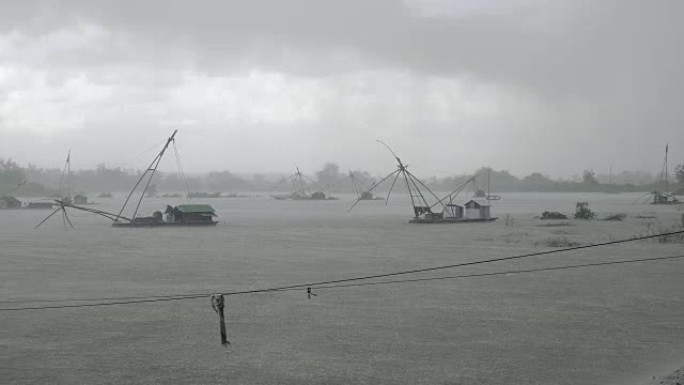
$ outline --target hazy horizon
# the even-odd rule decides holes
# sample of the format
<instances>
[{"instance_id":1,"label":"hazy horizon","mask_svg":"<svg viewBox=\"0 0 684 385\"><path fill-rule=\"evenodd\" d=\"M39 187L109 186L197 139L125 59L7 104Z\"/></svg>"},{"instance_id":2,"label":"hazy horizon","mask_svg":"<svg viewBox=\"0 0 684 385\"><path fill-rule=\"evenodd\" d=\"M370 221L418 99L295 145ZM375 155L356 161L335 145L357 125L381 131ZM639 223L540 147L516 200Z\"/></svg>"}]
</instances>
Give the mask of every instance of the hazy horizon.
<instances>
[{"instance_id":1,"label":"hazy horizon","mask_svg":"<svg viewBox=\"0 0 684 385\"><path fill-rule=\"evenodd\" d=\"M633 170L610 168L599 170L591 168L577 171L567 176L542 173L538 171L532 171L528 173L522 173L509 169L499 169L485 165L481 165L471 170L456 171L450 172L445 169L424 168L419 165L408 164L408 169L419 178L438 178L459 177L472 175L484 169L491 168L493 172L505 172L519 179L530 175L539 173L552 180L563 181L581 181L583 171L593 171L598 180L607 183L612 171L612 176L619 183L620 175L626 175L648 177L656 179L661 176L661 170L643 170L639 169ZM375 172L370 171L374 168L365 168L349 169L332 159L310 169L305 169L294 163L287 169L282 171L272 170L250 172L226 168L222 169L218 168L204 171L186 171L184 165L184 175L191 177L204 177L213 172L228 172L239 177L253 177L259 175L269 178L280 178L293 175L298 167L303 174L312 177L327 164L332 163L339 166L341 175L346 176L349 171L358 172L368 172L373 177L383 177L396 169L396 162L388 161L385 169L380 169ZM92 171L102 166L108 169L118 169L133 172L143 172L152 160L142 157L139 165L126 162L111 165L102 163L97 164L92 167L75 167L72 162L71 170L73 174ZM166 176L175 175L179 173L172 153L166 153L157 171ZM63 172L65 166L64 159L60 165L38 165L34 163L19 163L16 159L8 158L23 168L34 167L39 170ZM680 163L670 163L670 178L674 183L675 179L673 168ZM153 158L157 152L152 151L149 158Z\"/></svg>"}]
</instances>

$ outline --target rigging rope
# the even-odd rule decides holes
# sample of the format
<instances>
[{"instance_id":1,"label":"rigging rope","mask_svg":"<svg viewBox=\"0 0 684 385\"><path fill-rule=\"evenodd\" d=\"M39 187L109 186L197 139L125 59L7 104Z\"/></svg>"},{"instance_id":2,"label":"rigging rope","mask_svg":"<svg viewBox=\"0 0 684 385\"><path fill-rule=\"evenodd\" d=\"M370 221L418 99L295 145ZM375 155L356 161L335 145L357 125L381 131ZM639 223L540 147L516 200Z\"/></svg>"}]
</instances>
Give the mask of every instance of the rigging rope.
<instances>
[{"instance_id":1,"label":"rigging rope","mask_svg":"<svg viewBox=\"0 0 684 385\"><path fill-rule=\"evenodd\" d=\"M156 149L165 142L166 142L167 139L165 138L152 146L142 151L136 155L130 158L117 166L117 168L125 168L123 167L130 164L134 161L143 156Z\"/></svg>"},{"instance_id":2,"label":"rigging rope","mask_svg":"<svg viewBox=\"0 0 684 385\"><path fill-rule=\"evenodd\" d=\"M443 280L465 278L505 275L562 270L581 268L633 263L679 259L683 259L684 255L678 255L676 256L671 256L612 261L570 265L566 265L542 268L513 270L489 273L477 273L461 275L410 279L381 281L377 282L366 282L347 284L320 286L313 286L313 288L320 289L331 289L381 285L390 284Z\"/></svg>"},{"instance_id":3,"label":"rigging rope","mask_svg":"<svg viewBox=\"0 0 684 385\"><path fill-rule=\"evenodd\" d=\"M180 158L180 156L178 152L175 140L173 142L174 151L176 162L180 177L181 183L184 189L186 197L186 201L187 200L189 204L191 199L190 197L190 193L188 184L184 172Z\"/></svg>"}]
</instances>

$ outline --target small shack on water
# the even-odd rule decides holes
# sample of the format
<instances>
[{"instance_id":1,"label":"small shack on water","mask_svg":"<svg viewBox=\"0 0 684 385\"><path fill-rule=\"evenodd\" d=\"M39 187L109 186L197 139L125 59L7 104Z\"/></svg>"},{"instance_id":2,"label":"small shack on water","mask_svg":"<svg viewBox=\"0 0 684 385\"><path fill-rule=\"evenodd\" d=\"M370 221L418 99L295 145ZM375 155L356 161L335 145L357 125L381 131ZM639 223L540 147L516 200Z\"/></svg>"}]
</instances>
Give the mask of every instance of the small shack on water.
<instances>
[{"instance_id":1,"label":"small shack on water","mask_svg":"<svg viewBox=\"0 0 684 385\"><path fill-rule=\"evenodd\" d=\"M73 203L79 205L88 204L88 198L85 196L80 194L73 197Z\"/></svg>"},{"instance_id":2,"label":"small shack on water","mask_svg":"<svg viewBox=\"0 0 684 385\"><path fill-rule=\"evenodd\" d=\"M53 204L52 202L40 201L36 201L32 202L28 202L27 208L32 209L51 209L53 208Z\"/></svg>"},{"instance_id":3,"label":"small shack on water","mask_svg":"<svg viewBox=\"0 0 684 385\"><path fill-rule=\"evenodd\" d=\"M479 202L475 200L469 200L465 205L465 217L469 219L477 219L486 220L491 218L491 206L487 203Z\"/></svg>"},{"instance_id":4,"label":"small shack on water","mask_svg":"<svg viewBox=\"0 0 684 385\"><path fill-rule=\"evenodd\" d=\"M453 219L460 220L464 218L464 206L452 203L451 203L445 205L446 209L446 216Z\"/></svg>"},{"instance_id":5,"label":"small shack on water","mask_svg":"<svg viewBox=\"0 0 684 385\"><path fill-rule=\"evenodd\" d=\"M22 202L16 198L11 196L3 196L5 197L0 197L0 209L18 209L22 207Z\"/></svg>"},{"instance_id":6,"label":"small shack on water","mask_svg":"<svg viewBox=\"0 0 684 385\"><path fill-rule=\"evenodd\" d=\"M176 223L195 224L210 223L214 223L213 217L217 216L213 207L207 204L186 204L184 205L179 205L175 207L167 206L165 213L167 216L167 222Z\"/></svg>"}]
</instances>

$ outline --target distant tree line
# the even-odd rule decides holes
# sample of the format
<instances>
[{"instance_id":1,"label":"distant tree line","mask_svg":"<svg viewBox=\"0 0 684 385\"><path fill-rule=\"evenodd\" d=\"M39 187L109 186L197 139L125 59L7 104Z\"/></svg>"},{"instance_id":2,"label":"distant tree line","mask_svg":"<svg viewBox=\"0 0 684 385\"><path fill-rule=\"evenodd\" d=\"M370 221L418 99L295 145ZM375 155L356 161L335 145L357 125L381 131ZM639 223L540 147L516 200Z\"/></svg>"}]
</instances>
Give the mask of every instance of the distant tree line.
<instances>
[{"instance_id":1,"label":"distant tree line","mask_svg":"<svg viewBox=\"0 0 684 385\"><path fill-rule=\"evenodd\" d=\"M662 189L661 181L646 172L624 171L615 175L597 175L593 170L584 170L581 175L571 180L556 180L540 173L533 173L521 178L512 175L509 171L481 168L473 174L468 174L440 177L435 176L422 178L425 184L436 191L450 191L475 175L475 182L469 189L491 189L492 193L507 192L560 192L643 191L657 188ZM10 159L0 159L0 195L35 196L47 196L57 193L62 175L62 169L43 169L30 165L24 168ZM273 190L279 181L288 175L263 174L239 175L229 171L214 171L200 175L185 175L191 192L268 192ZM112 168L100 163L95 169L73 171L71 177L72 193L126 192L130 190L142 174L140 170ZM319 170L307 176L313 190L321 190L327 193L348 193L352 191L350 174L351 170L341 170L338 164L329 161ZM184 189L177 173L156 172L152 188L155 193L179 192ZM375 176L363 170L353 170L354 178L366 188L370 188L385 175ZM684 164L675 166L670 190L684 192ZM290 189L286 182L278 186L280 192ZM403 190L404 186L399 180L394 189ZM387 181L381 191L386 191L391 181Z\"/></svg>"},{"instance_id":2,"label":"distant tree line","mask_svg":"<svg viewBox=\"0 0 684 385\"><path fill-rule=\"evenodd\" d=\"M45 188L42 184L36 182L29 179L25 168L23 168L11 159L6 159L0 158L0 196L26 195L29 196L44 196L49 193L49 189Z\"/></svg>"}]
</instances>

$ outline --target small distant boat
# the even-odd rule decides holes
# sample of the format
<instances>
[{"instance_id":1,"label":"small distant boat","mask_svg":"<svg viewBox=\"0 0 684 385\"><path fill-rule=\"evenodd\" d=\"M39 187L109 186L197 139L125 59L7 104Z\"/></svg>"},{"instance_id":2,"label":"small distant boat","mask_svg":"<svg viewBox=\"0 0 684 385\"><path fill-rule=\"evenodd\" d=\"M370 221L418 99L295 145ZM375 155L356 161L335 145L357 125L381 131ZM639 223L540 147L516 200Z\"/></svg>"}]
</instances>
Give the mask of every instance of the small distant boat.
<instances>
[{"instance_id":1,"label":"small distant boat","mask_svg":"<svg viewBox=\"0 0 684 385\"><path fill-rule=\"evenodd\" d=\"M490 176L491 172L491 168L488 167L487 180L487 193L485 197L485 199L489 201L494 200L499 200L502 198L498 195L495 195L491 194L490 189L491 191L491 178Z\"/></svg>"},{"instance_id":2,"label":"small distant boat","mask_svg":"<svg viewBox=\"0 0 684 385\"><path fill-rule=\"evenodd\" d=\"M680 204L684 202L679 201L677 197L671 193L667 192L660 192L656 190L652 192L653 196L653 200L650 204L657 205L665 205Z\"/></svg>"},{"instance_id":3,"label":"small distant boat","mask_svg":"<svg viewBox=\"0 0 684 385\"><path fill-rule=\"evenodd\" d=\"M668 162L668 156L669 144L666 144L665 153L665 158L663 168L661 174L661 178L660 183L664 182L665 186L664 191L658 191L657 189L652 192L653 199L651 203L653 205L666 205L679 204L684 203L677 199L677 198L673 193L669 191Z\"/></svg>"},{"instance_id":4,"label":"small distant boat","mask_svg":"<svg viewBox=\"0 0 684 385\"><path fill-rule=\"evenodd\" d=\"M363 191L358 197L359 200L365 200L382 201L386 199L384 198L375 196L369 191Z\"/></svg>"}]
</instances>

